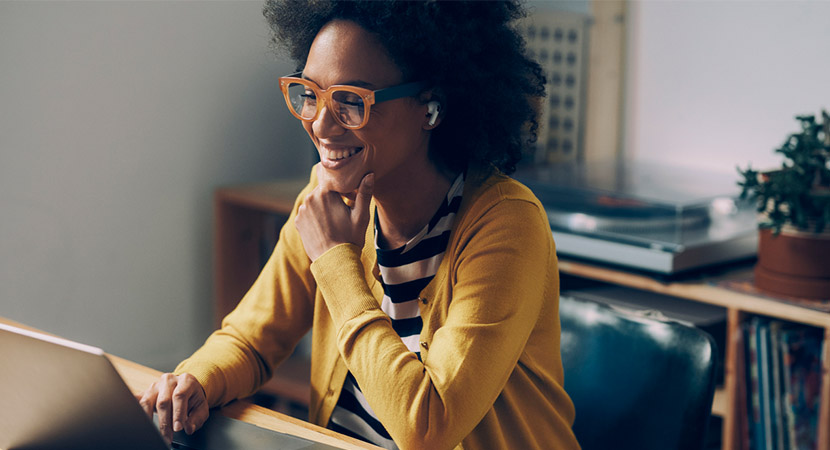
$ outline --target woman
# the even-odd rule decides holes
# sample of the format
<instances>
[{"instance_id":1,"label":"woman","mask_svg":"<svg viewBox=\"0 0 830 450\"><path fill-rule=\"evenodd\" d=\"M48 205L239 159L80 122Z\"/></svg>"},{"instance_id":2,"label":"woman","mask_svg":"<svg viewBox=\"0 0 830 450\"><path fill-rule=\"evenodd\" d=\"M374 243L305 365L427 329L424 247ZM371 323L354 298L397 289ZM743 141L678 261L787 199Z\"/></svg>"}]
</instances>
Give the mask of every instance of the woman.
<instances>
[{"instance_id":1,"label":"woman","mask_svg":"<svg viewBox=\"0 0 830 450\"><path fill-rule=\"evenodd\" d=\"M575 414L564 388L559 348L558 273L553 241L543 208L527 189L505 175L514 169L528 134L535 131L533 100L545 94L540 67L525 57L522 40L509 25L521 13L514 3L317 2L291 1L266 3L265 15L275 31L275 42L286 45L302 70L279 81L291 113L301 120L320 156L264 270L239 305L196 353L147 389L140 400L148 413L158 410L162 432L193 431L207 419L208 409L254 393L313 324L310 421L388 448L579 448L570 429Z\"/></svg>"}]
</instances>

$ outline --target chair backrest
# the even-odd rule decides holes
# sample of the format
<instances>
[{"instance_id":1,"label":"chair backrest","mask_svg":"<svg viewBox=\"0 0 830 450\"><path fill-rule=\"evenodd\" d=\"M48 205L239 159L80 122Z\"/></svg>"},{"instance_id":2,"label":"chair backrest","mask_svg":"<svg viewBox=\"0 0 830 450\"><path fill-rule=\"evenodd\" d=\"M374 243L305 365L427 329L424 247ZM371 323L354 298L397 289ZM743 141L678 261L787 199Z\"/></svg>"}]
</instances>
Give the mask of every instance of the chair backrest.
<instances>
[{"instance_id":1,"label":"chair backrest","mask_svg":"<svg viewBox=\"0 0 830 450\"><path fill-rule=\"evenodd\" d=\"M583 450L607 449L668 450L700 450L704 444L714 394L716 347L712 337L699 329L676 322L661 320L623 312L604 305L563 296L560 300L561 350L565 376L564 387L574 402L576 414L573 430Z\"/></svg>"}]
</instances>

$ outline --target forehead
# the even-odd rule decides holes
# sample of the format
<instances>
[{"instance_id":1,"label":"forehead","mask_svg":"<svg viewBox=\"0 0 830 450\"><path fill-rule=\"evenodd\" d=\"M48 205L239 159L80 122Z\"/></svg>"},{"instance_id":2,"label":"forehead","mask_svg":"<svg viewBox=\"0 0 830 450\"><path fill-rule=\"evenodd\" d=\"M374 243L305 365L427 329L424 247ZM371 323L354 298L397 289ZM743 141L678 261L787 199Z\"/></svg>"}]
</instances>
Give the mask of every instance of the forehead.
<instances>
[{"instance_id":1,"label":"forehead","mask_svg":"<svg viewBox=\"0 0 830 450\"><path fill-rule=\"evenodd\" d=\"M359 81L374 89L390 86L401 82L403 76L401 71L393 61L387 50L374 35L354 22L343 20L335 20L325 25L317 35L311 46L303 74L324 88L334 84L352 84Z\"/></svg>"}]
</instances>

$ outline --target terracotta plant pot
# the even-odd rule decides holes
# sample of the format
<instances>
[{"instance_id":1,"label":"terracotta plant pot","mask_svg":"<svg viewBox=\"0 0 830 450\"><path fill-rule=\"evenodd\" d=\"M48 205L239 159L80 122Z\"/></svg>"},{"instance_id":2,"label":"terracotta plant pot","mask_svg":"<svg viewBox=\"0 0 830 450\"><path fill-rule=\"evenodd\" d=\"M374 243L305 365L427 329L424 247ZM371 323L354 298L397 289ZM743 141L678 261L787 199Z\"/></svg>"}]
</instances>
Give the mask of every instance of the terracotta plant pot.
<instances>
[{"instance_id":1,"label":"terracotta plant pot","mask_svg":"<svg viewBox=\"0 0 830 450\"><path fill-rule=\"evenodd\" d=\"M759 237L758 262L755 267L755 285L759 288L774 293L803 298L820 299L830 299L830 231L819 233L804 232L784 228L777 237L768 229L761 229Z\"/></svg>"}]
</instances>

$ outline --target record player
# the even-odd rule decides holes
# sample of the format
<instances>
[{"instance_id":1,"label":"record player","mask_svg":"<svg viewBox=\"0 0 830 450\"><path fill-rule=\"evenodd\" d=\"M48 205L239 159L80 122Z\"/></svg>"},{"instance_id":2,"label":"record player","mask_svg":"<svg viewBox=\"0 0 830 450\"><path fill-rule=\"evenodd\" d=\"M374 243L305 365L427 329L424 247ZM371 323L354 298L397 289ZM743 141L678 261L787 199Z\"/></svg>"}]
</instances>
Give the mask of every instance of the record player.
<instances>
[{"instance_id":1,"label":"record player","mask_svg":"<svg viewBox=\"0 0 830 450\"><path fill-rule=\"evenodd\" d=\"M558 253L668 275L712 265L754 257L757 247L757 224L754 205L739 198L740 191L733 175L633 160L609 163L565 163L544 167L524 168L513 176L532 190L544 205L553 231Z\"/></svg>"}]
</instances>

